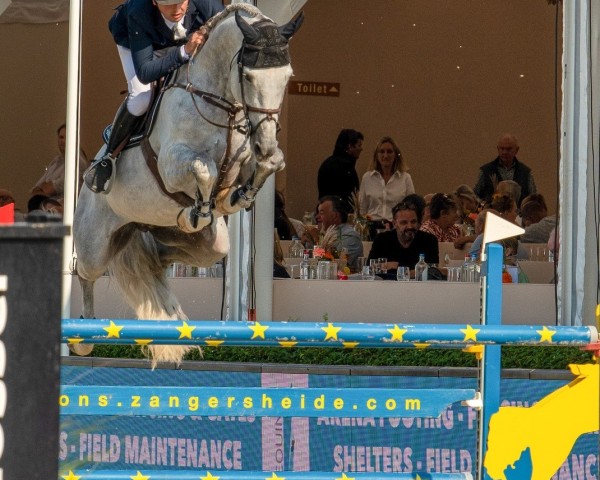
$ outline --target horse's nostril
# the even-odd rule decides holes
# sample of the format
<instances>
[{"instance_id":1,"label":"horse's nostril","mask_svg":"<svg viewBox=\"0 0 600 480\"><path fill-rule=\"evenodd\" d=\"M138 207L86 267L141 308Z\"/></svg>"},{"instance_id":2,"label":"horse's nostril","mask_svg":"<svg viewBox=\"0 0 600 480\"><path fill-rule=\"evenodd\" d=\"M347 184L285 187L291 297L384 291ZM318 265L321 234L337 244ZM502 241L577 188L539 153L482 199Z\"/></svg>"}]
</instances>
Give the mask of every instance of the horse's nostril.
<instances>
[{"instance_id":1,"label":"horse's nostril","mask_svg":"<svg viewBox=\"0 0 600 480\"><path fill-rule=\"evenodd\" d=\"M261 157L262 155L262 151L259 143L255 143L254 149L256 156Z\"/></svg>"}]
</instances>

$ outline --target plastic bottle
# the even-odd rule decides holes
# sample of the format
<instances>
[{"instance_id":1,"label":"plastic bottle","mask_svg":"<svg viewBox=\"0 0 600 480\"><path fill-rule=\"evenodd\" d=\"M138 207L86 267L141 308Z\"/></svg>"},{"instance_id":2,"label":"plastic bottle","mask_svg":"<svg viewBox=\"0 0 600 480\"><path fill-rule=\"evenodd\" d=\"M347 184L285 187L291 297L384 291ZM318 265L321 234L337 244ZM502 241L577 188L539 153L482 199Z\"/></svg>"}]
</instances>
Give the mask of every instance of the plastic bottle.
<instances>
[{"instance_id":1,"label":"plastic bottle","mask_svg":"<svg viewBox=\"0 0 600 480\"><path fill-rule=\"evenodd\" d=\"M303 250L303 258L300 264L300 279L305 280L311 279L310 278L310 269L309 254L309 250Z\"/></svg>"},{"instance_id":2,"label":"plastic bottle","mask_svg":"<svg viewBox=\"0 0 600 480\"><path fill-rule=\"evenodd\" d=\"M461 278L463 282L472 282L472 280L471 275L472 271L470 267L471 259L469 255L465 255L465 259L463 264L462 265Z\"/></svg>"},{"instance_id":3,"label":"plastic bottle","mask_svg":"<svg viewBox=\"0 0 600 480\"><path fill-rule=\"evenodd\" d=\"M477 259L476 255L472 254L470 258L469 266L470 276L470 280L468 281L475 282L479 282L480 276L479 267L477 263Z\"/></svg>"},{"instance_id":4,"label":"plastic bottle","mask_svg":"<svg viewBox=\"0 0 600 480\"><path fill-rule=\"evenodd\" d=\"M425 254L419 254L419 260L415 266L415 281L427 281L428 277L428 266L425 260Z\"/></svg>"},{"instance_id":5,"label":"plastic bottle","mask_svg":"<svg viewBox=\"0 0 600 480\"><path fill-rule=\"evenodd\" d=\"M298 237L297 236L293 236L290 244L288 250L288 258L303 258L304 249Z\"/></svg>"}]
</instances>

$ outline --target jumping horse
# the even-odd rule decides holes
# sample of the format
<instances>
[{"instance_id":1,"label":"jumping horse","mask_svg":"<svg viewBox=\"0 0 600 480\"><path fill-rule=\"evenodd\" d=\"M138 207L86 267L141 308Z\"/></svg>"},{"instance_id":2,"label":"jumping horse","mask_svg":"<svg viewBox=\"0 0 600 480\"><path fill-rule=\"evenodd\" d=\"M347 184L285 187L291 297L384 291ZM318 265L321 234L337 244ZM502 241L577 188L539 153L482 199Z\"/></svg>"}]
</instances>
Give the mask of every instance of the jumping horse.
<instances>
[{"instance_id":1,"label":"jumping horse","mask_svg":"<svg viewBox=\"0 0 600 480\"><path fill-rule=\"evenodd\" d=\"M170 289L166 277L166 267L175 261L200 267L210 266L227 255L229 248L228 231L224 217L251 207L258 191L270 175L284 168L284 158L277 141L278 121L288 81L292 74L287 42L302 23L302 15L281 27L246 3L228 6L204 25L210 34L205 46L165 84L151 132L139 146L123 150L116 165L116 177L109 195L95 194L84 187L81 191L74 218L74 240L77 257L76 269L82 289L84 318L94 318L93 283L108 270L115 279L126 300L140 319L187 320L181 305ZM179 362L190 347L149 345L149 354L155 364L160 361ZM88 354L93 346L75 342L70 346L75 353Z\"/></svg>"}]
</instances>

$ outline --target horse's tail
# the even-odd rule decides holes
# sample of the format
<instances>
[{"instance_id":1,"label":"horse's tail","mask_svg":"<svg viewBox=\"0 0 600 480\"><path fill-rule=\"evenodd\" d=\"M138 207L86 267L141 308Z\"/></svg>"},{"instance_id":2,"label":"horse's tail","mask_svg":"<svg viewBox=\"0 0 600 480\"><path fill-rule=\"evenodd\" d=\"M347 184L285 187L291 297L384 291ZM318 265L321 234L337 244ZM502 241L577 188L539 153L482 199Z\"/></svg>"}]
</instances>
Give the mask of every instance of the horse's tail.
<instances>
[{"instance_id":1,"label":"horse's tail","mask_svg":"<svg viewBox=\"0 0 600 480\"><path fill-rule=\"evenodd\" d=\"M115 278L127 302L134 310L139 319L166 320L188 320L179 302L169 288L164 267L161 263L157 243L151 233L140 231L133 223L123 227L113 235L110 248L112 259L109 265L110 274ZM179 364L190 348L186 346L166 345L149 345L141 348L152 360L153 368L159 362L174 362Z\"/></svg>"}]
</instances>

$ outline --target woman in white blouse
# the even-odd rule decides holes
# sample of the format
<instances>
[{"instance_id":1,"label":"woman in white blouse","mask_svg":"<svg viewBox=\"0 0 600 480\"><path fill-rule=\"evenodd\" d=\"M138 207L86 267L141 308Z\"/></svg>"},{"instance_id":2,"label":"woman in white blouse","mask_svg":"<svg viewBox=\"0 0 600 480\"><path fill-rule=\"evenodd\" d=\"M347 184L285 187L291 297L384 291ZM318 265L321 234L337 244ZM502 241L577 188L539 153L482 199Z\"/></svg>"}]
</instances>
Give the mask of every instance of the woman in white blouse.
<instances>
[{"instance_id":1,"label":"woman in white blouse","mask_svg":"<svg viewBox=\"0 0 600 480\"><path fill-rule=\"evenodd\" d=\"M372 230L387 229L391 227L393 217L392 208L410 194L415 193L413 182L399 148L391 137L383 137L377 144L372 161L367 172L363 175L359 195L360 213L369 217L372 222Z\"/></svg>"}]
</instances>

